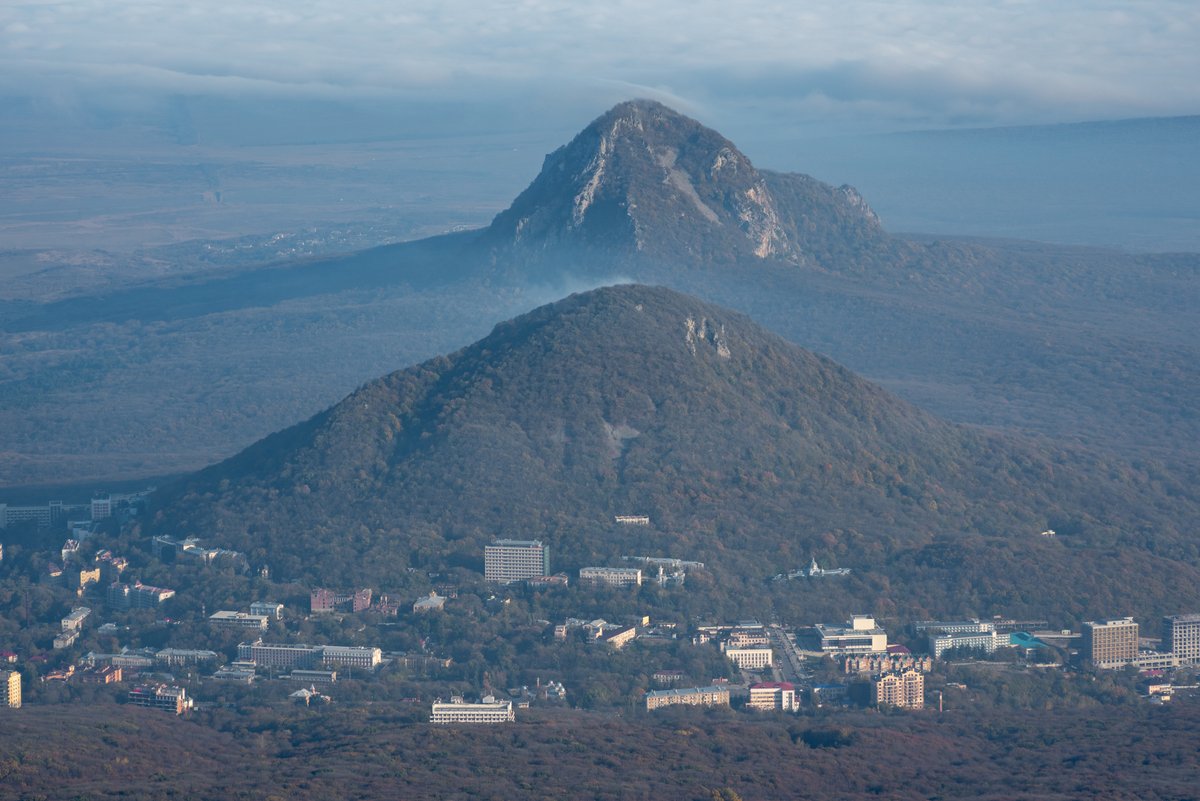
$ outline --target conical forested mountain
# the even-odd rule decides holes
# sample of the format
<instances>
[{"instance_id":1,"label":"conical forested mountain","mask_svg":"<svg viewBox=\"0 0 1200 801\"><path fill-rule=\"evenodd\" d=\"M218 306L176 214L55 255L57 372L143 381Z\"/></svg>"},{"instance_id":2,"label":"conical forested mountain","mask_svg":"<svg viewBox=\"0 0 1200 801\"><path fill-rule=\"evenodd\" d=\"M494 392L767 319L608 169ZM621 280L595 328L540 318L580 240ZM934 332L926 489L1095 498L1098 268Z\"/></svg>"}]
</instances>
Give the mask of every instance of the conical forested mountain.
<instances>
[{"instance_id":1,"label":"conical forested mountain","mask_svg":"<svg viewBox=\"0 0 1200 801\"><path fill-rule=\"evenodd\" d=\"M910 600L982 591L1024 598L1020 582L1079 569L1101 586L1104 572L1147 569L1195 583L1196 570L1150 554L1189 558L1177 525L1197 504L1160 476L941 422L828 360L786 342L738 314L662 288L625 285L578 294L505 323L474 345L369 383L326 412L276 435L162 493L154 528L208 539L249 552L254 563L269 563L281 577L383 586L410 567L479 566L483 546L495 536L541 538L551 545L556 570L612 562L629 553L661 554L709 562L716 574L754 583L819 554L823 560L854 566L868 583L885 577L887 585L858 591L894 593ZM650 528L613 526L614 514L649 514ZM1149 590L1127 583L1102 590L1120 599ZM1102 548L1119 543L1131 548L1109 565ZM937 574L953 586L927 587L914 596L924 577ZM1049 582L1060 606L1079 593ZM1046 527L1059 529L1054 542L1038 536Z\"/></svg>"}]
</instances>

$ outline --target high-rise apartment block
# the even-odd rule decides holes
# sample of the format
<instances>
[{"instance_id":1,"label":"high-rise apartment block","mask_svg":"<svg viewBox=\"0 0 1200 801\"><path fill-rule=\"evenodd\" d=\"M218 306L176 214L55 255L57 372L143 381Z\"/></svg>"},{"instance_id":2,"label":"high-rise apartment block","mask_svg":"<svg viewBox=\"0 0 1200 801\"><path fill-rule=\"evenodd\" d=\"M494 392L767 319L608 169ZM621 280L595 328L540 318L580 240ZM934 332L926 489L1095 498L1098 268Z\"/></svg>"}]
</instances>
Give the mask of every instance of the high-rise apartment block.
<instances>
[{"instance_id":1,"label":"high-rise apartment block","mask_svg":"<svg viewBox=\"0 0 1200 801\"><path fill-rule=\"evenodd\" d=\"M540 541L535 540L531 541L500 539L485 547L485 578L489 581L493 581L505 584L549 574L549 557L548 548Z\"/></svg>"},{"instance_id":2,"label":"high-rise apartment block","mask_svg":"<svg viewBox=\"0 0 1200 801\"><path fill-rule=\"evenodd\" d=\"M1138 656L1139 626L1130 616L1125 618L1083 622L1082 631L1081 655L1097 668L1106 669L1118 668L1133 663Z\"/></svg>"},{"instance_id":3,"label":"high-rise apartment block","mask_svg":"<svg viewBox=\"0 0 1200 801\"><path fill-rule=\"evenodd\" d=\"M1200 613L1193 613L1163 617L1163 634L1162 643L1163 649L1170 652L1179 658L1181 664L1200 664Z\"/></svg>"},{"instance_id":4,"label":"high-rise apartment block","mask_svg":"<svg viewBox=\"0 0 1200 801\"><path fill-rule=\"evenodd\" d=\"M901 708L920 709L924 707L924 675L916 670L909 670L884 674L871 681L871 703L875 706L891 706Z\"/></svg>"},{"instance_id":5,"label":"high-rise apartment block","mask_svg":"<svg viewBox=\"0 0 1200 801\"><path fill-rule=\"evenodd\" d=\"M22 695L21 674L17 671L2 671L0 675L0 701L4 702L0 705L12 708L19 708L22 704Z\"/></svg>"}]
</instances>

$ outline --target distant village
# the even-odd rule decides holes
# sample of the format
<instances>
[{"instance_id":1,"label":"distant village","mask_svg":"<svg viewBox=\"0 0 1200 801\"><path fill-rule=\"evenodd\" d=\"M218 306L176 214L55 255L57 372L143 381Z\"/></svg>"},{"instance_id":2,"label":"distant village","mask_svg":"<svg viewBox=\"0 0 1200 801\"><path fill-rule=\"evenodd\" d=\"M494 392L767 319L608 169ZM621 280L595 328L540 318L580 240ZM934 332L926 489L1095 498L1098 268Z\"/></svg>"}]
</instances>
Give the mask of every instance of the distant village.
<instances>
[{"instance_id":1,"label":"distant village","mask_svg":"<svg viewBox=\"0 0 1200 801\"><path fill-rule=\"evenodd\" d=\"M455 662L422 643L419 651L386 650L377 643L301 642L299 631L319 631L322 619L414 620L442 615L467 598L468 589L444 582L415 597L397 597L369 588L310 587L306 604L299 607L268 598L246 599L234 608L204 610L200 619L176 619L177 590L130 579L130 557L89 543L101 528L135 520L147 493L98 497L86 505L0 506L0 538L15 525L67 532L60 548L27 561L31 574L18 577L51 588L71 609L64 616L32 621L39 632L33 650L0 649L0 706L16 709L54 683L95 686L116 694L118 701L184 716L203 706L212 686L288 687L287 701L306 706L336 703L344 681L375 682L395 670L428 679L433 687ZM1003 669L1074 672L1123 671L1136 676L1147 703L1161 703L1196 691L1195 674L1200 664L1200 613L1165 615L1160 640L1142 638L1137 621L1127 616L1085 622L1079 631L1052 628L1050 621L1008 619L906 620L897 626L898 643L872 615L851 613L842 621L791 624L746 620L687 624L622 613L615 621L589 615L534 622L547 645L574 643L612 651L668 643L721 655L729 675L709 677L668 665L653 670L639 703L648 714L675 705L737 707L752 713L793 713L854 707L920 711L969 702L968 688L944 682L931 689L926 679L956 661L975 660ZM686 593L688 575L707 570L704 563L671 556L626 555L616 564L583 565L570 573L553 571L550 547L540 540L496 539L482 550L484 597L470 596L487 609L503 610L512 593L555 593L578 583L615 599L648 584ZM567 704L587 687L569 687L562 676L539 677L532 686L494 687L485 682L470 691L427 697L430 725L509 723L531 705ZM146 546L158 562L204 571L255 572L244 554L189 537L156 536ZM150 629L189 624L197 640L158 648L122 645ZM774 576L774 581L835 579L850 572L847 568L822 569L814 557L808 567ZM614 526L650 525L646 516L621 515ZM0 545L0 576L13 576ZM104 651L91 646L99 642L119 644Z\"/></svg>"}]
</instances>

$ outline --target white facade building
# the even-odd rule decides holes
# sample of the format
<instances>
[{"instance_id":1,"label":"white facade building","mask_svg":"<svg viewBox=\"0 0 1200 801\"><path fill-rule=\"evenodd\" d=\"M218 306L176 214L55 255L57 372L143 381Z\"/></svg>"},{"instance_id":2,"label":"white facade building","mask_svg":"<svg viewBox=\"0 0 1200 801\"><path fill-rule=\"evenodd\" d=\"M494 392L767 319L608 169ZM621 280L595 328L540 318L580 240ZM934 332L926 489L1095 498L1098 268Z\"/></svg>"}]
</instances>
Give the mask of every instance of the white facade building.
<instances>
[{"instance_id":1,"label":"white facade building","mask_svg":"<svg viewBox=\"0 0 1200 801\"><path fill-rule=\"evenodd\" d=\"M437 702L432 704L430 722L434 724L499 724L513 722L515 718L512 701L496 701L492 696L488 696L478 703L467 703L460 697L453 697L449 703Z\"/></svg>"},{"instance_id":2,"label":"white facade building","mask_svg":"<svg viewBox=\"0 0 1200 801\"><path fill-rule=\"evenodd\" d=\"M548 549L541 541L533 540L529 541L519 540L499 539L485 547L485 579L505 584L525 579L549 575L549 558Z\"/></svg>"},{"instance_id":3,"label":"white facade building","mask_svg":"<svg viewBox=\"0 0 1200 801\"><path fill-rule=\"evenodd\" d=\"M865 615L854 615L847 626L837 626L817 624L815 628L820 638L821 650L826 653L879 653L887 651L887 636L885 630L877 626L873 617Z\"/></svg>"},{"instance_id":4,"label":"white facade building","mask_svg":"<svg viewBox=\"0 0 1200 801\"><path fill-rule=\"evenodd\" d=\"M758 670L773 666L773 657L771 648L727 648L723 653L742 670Z\"/></svg>"}]
</instances>

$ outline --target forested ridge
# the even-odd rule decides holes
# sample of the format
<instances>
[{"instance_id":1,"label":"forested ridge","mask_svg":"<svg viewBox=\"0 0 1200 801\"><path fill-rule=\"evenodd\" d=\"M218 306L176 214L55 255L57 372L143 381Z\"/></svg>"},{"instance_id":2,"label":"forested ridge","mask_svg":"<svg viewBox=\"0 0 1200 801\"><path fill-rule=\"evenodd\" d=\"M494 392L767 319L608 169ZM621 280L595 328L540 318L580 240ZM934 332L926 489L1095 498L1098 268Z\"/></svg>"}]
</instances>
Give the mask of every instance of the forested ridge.
<instances>
[{"instance_id":1,"label":"forested ridge","mask_svg":"<svg viewBox=\"0 0 1200 801\"><path fill-rule=\"evenodd\" d=\"M743 316L661 288L619 286L576 295L505 323L475 345L369 383L331 408L159 493L150 531L203 537L243 551L287 580L384 585L408 568L481 567L483 546L497 536L541 538L551 546L555 571L615 562L623 555L649 553L706 561L723 580L754 583L818 555L826 562L854 567L858 576L829 591L866 594L889 606L951 612L1005 600L1041 614L1102 614L1110 603L1151 613L1197 603L1197 544L1189 534L1198 507L1194 492L1163 468L942 422L834 364L771 335ZM615 527L615 514L648 514L652 527ZM1069 588L1049 576L1079 577Z\"/></svg>"}]
</instances>

